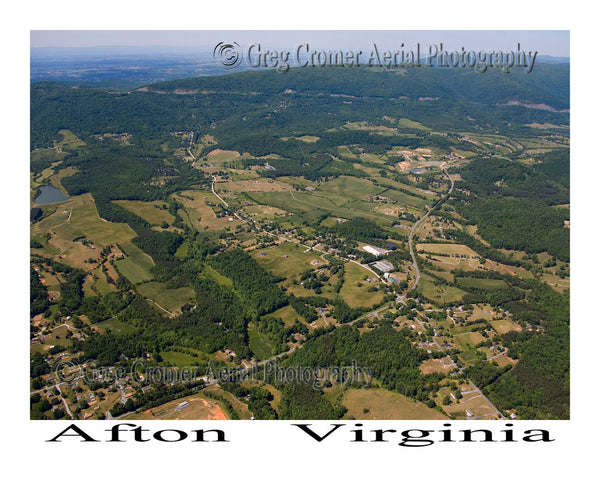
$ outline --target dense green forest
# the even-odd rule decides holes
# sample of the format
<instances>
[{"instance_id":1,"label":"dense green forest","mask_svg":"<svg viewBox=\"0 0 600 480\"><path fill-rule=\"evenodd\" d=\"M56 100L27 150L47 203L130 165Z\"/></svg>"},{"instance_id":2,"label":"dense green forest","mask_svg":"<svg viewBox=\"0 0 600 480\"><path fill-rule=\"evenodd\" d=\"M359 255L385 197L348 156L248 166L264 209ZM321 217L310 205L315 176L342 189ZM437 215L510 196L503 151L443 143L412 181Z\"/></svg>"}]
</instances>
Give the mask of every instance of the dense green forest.
<instances>
[{"instance_id":1,"label":"dense green forest","mask_svg":"<svg viewBox=\"0 0 600 480\"><path fill-rule=\"evenodd\" d=\"M495 71L480 75L473 72L409 69L401 73L376 69L292 69L285 76L274 72L243 72L217 77L205 77L154 84L149 92L140 90L126 93L109 92L100 89L72 88L53 83L32 83L31 128L32 148L48 146L59 129L69 129L79 135L97 134L112 131L143 135L146 139L159 138L169 131L186 131L205 132L212 126L220 141L229 146L248 135L256 137L256 130L277 131L283 134L320 132L360 117L365 121L372 121L386 115L411 118L435 128L454 131L470 128L474 119L481 124L492 124L501 134L516 131L517 125L535 122L568 123L568 114L549 110L535 110L515 105L502 105L515 100L533 104L546 104L558 111L568 107L569 65L540 65L540 75L530 76L520 73L508 75ZM194 93L183 95L168 95L164 93L178 89ZM247 91L258 92L256 96L245 95ZM436 100L419 102L419 98L431 98ZM351 102L339 95L351 95Z\"/></svg>"},{"instance_id":2,"label":"dense green forest","mask_svg":"<svg viewBox=\"0 0 600 480\"><path fill-rule=\"evenodd\" d=\"M568 184L564 184L565 172L568 172L568 154L558 153L549 157L551 162L546 168L532 167L502 159L487 158L474 160L461 170L461 175L467 184L471 196L457 198L454 203L460 213L478 228L478 233L494 247L524 251L528 253L548 252L562 260L569 261L569 230L565 228L564 221L569 219L570 211L554 207L569 202Z\"/></svg>"}]
</instances>

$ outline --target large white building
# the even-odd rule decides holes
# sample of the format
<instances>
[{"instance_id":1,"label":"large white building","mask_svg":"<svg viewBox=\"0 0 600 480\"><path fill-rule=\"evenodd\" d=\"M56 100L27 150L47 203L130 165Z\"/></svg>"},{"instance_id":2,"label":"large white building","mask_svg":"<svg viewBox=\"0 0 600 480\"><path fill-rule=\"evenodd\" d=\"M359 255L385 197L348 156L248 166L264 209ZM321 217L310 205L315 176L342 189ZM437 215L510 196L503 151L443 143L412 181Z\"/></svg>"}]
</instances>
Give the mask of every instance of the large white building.
<instances>
[{"instance_id":1,"label":"large white building","mask_svg":"<svg viewBox=\"0 0 600 480\"><path fill-rule=\"evenodd\" d=\"M387 250L376 247L370 245L366 245L362 247L364 251L365 251L378 257L382 255L384 255L390 252L390 250Z\"/></svg>"},{"instance_id":2,"label":"large white building","mask_svg":"<svg viewBox=\"0 0 600 480\"><path fill-rule=\"evenodd\" d=\"M378 261L373 263L372 266L378 270L384 273L392 271L394 267L392 263L385 260L380 260Z\"/></svg>"}]
</instances>

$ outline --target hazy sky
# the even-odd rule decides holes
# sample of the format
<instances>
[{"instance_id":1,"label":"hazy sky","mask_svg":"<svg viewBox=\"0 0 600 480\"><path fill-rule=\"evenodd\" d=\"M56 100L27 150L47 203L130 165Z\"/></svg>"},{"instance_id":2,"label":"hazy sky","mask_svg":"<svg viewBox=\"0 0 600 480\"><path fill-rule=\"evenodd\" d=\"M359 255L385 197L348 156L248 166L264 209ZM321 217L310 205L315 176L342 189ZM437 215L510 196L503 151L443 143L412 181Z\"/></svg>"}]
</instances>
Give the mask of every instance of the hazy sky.
<instances>
[{"instance_id":1,"label":"hazy sky","mask_svg":"<svg viewBox=\"0 0 600 480\"><path fill-rule=\"evenodd\" d=\"M570 56L570 40L569 31L551 31L547 30L527 31L336 31L149 31L138 30L134 31L51 31L31 30L31 47L153 46L182 47L212 47L221 41L238 43L243 46L259 42L271 48L286 48L309 42L311 47L320 49L366 47L373 43L388 48L400 48L402 42L406 48L412 48L416 43L427 44L443 42L445 49L458 49L463 46L469 50L510 50L516 48L516 44L520 42L522 50L537 50L540 55Z\"/></svg>"}]
</instances>

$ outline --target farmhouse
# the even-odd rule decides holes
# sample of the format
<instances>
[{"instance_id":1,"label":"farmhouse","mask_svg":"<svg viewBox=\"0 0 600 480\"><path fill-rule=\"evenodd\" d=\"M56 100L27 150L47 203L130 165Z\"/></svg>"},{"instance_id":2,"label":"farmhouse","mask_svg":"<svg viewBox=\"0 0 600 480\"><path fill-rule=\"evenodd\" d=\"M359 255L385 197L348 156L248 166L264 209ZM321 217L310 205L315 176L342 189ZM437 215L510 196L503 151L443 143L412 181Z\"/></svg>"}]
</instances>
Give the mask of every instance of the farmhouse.
<instances>
[{"instance_id":1,"label":"farmhouse","mask_svg":"<svg viewBox=\"0 0 600 480\"><path fill-rule=\"evenodd\" d=\"M396 274L392 273L386 273L388 272L384 273L384 276L389 282L394 283L399 283L403 281L403 278L402 278Z\"/></svg>"}]
</instances>

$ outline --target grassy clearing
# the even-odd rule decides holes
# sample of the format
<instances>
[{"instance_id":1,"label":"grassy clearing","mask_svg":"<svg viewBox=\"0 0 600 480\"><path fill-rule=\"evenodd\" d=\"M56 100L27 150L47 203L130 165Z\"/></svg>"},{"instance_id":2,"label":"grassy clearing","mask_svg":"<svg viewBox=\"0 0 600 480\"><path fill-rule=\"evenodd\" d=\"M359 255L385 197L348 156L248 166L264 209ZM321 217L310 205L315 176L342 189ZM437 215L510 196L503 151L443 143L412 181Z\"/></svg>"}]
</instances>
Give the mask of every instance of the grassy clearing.
<instances>
[{"instance_id":1,"label":"grassy clearing","mask_svg":"<svg viewBox=\"0 0 600 480\"><path fill-rule=\"evenodd\" d=\"M113 334L127 334L131 333L135 331L134 327L116 318L112 318L112 319L101 322L94 325L94 327L98 328L102 333L106 333L109 329Z\"/></svg>"},{"instance_id":2,"label":"grassy clearing","mask_svg":"<svg viewBox=\"0 0 600 480\"><path fill-rule=\"evenodd\" d=\"M424 209L426 205L431 205L432 200L427 200L410 194L403 191L388 189L384 191L383 190L382 195L387 197L396 202L422 210Z\"/></svg>"},{"instance_id":3,"label":"grassy clearing","mask_svg":"<svg viewBox=\"0 0 600 480\"><path fill-rule=\"evenodd\" d=\"M362 130L380 133L384 133L391 134L396 133L397 129L381 125L378 126L370 125L365 121L359 121L357 122L348 122L344 124L344 128L350 130Z\"/></svg>"},{"instance_id":4,"label":"grassy clearing","mask_svg":"<svg viewBox=\"0 0 600 480\"><path fill-rule=\"evenodd\" d=\"M56 248L59 252L63 253L75 246L73 240L79 237L84 237L92 242L97 250L109 245L121 242L127 242L135 236L134 232L127 224L108 222L99 218L94 200L90 193L81 195L72 197L60 205L53 214L32 225L31 230L32 235L42 235L48 232L51 236L48 244ZM74 249L75 255L80 250Z\"/></svg>"},{"instance_id":5,"label":"grassy clearing","mask_svg":"<svg viewBox=\"0 0 600 480\"><path fill-rule=\"evenodd\" d=\"M277 208L266 205L249 205L243 207L243 211L253 217L269 219L275 218L279 216L284 216L288 214L285 211Z\"/></svg>"},{"instance_id":6,"label":"grassy clearing","mask_svg":"<svg viewBox=\"0 0 600 480\"><path fill-rule=\"evenodd\" d=\"M259 264L275 276L290 279L299 275L306 270L317 268L310 263L316 260L320 262L320 267L327 262L320 257L321 253L313 251L306 252L306 248L302 247L290 242L285 242L278 245L272 246L266 248L254 250L250 252Z\"/></svg>"},{"instance_id":7,"label":"grassy clearing","mask_svg":"<svg viewBox=\"0 0 600 480\"><path fill-rule=\"evenodd\" d=\"M338 148L338 152L340 156L347 158L354 159L358 159L358 157L346 146L339 146Z\"/></svg>"},{"instance_id":8,"label":"grassy clearing","mask_svg":"<svg viewBox=\"0 0 600 480\"><path fill-rule=\"evenodd\" d=\"M245 180L229 181L215 185L215 189L234 192L280 192L292 190L292 187L286 183L260 178L262 179L250 180Z\"/></svg>"},{"instance_id":9,"label":"grassy clearing","mask_svg":"<svg viewBox=\"0 0 600 480\"><path fill-rule=\"evenodd\" d=\"M85 145L85 142L84 142L72 132L69 130L65 130L63 129L58 132L63 138L59 141L55 141L54 143L56 147L67 149L70 149Z\"/></svg>"},{"instance_id":10,"label":"grassy clearing","mask_svg":"<svg viewBox=\"0 0 600 480\"><path fill-rule=\"evenodd\" d=\"M543 273L541 279L555 290L559 292L563 292L570 288L570 279L571 278L567 277L563 279L556 275L552 275L547 273Z\"/></svg>"},{"instance_id":11,"label":"grassy clearing","mask_svg":"<svg viewBox=\"0 0 600 480\"><path fill-rule=\"evenodd\" d=\"M249 345L258 360L263 360L271 357L273 353L273 346L267 337L259 332L255 324L251 322L248 325L248 329Z\"/></svg>"},{"instance_id":12,"label":"grassy clearing","mask_svg":"<svg viewBox=\"0 0 600 480\"><path fill-rule=\"evenodd\" d=\"M453 336L455 342L461 350L467 350L474 349L476 345L486 340L479 332L465 332L467 333L457 334Z\"/></svg>"},{"instance_id":13,"label":"grassy clearing","mask_svg":"<svg viewBox=\"0 0 600 480\"><path fill-rule=\"evenodd\" d=\"M457 148L453 147L450 147L452 151L455 155L460 157L467 158L478 155L474 152L473 152L465 150L461 150Z\"/></svg>"},{"instance_id":14,"label":"grassy clearing","mask_svg":"<svg viewBox=\"0 0 600 480\"><path fill-rule=\"evenodd\" d=\"M385 164L387 160L387 156L379 155L368 153L361 153L359 156L360 160L367 163L372 163L376 164L385 165Z\"/></svg>"},{"instance_id":15,"label":"grassy clearing","mask_svg":"<svg viewBox=\"0 0 600 480\"><path fill-rule=\"evenodd\" d=\"M302 141L306 143L316 143L320 138L321 137L310 135L303 135L305 136L295 137L282 137L281 139L285 141L289 140L291 138Z\"/></svg>"},{"instance_id":16,"label":"grassy clearing","mask_svg":"<svg viewBox=\"0 0 600 480\"><path fill-rule=\"evenodd\" d=\"M462 287L471 288L488 289L492 290L497 289L503 289L507 288L507 284L503 280L495 279L486 279L463 277L457 277L457 284Z\"/></svg>"},{"instance_id":17,"label":"grassy clearing","mask_svg":"<svg viewBox=\"0 0 600 480\"><path fill-rule=\"evenodd\" d=\"M166 209L160 208L167 205L165 203L160 201L148 202L123 200L119 200L114 202L129 211L142 218L152 225L160 225L164 222L171 224L174 220L174 216L169 213Z\"/></svg>"},{"instance_id":18,"label":"grassy clearing","mask_svg":"<svg viewBox=\"0 0 600 480\"><path fill-rule=\"evenodd\" d=\"M466 293L458 288L446 285L436 285L434 277L426 275L422 275L418 288L426 298L436 303L440 303L442 304L447 303L460 302Z\"/></svg>"},{"instance_id":19,"label":"grassy clearing","mask_svg":"<svg viewBox=\"0 0 600 480\"><path fill-rule=\"evenodd\" d=\"M470 394L463 397L459 403L454 403L447 406L442 406L443 410L454 418L459 419L463 419L467 418L466 410L468 410L475 416L487 415L492 414L494 410L485 400L480 394Z\"/></svg>"},{"instance_id":20,"label":"grassy clearing","mask_svg":"<svg viewBox=\"0 0 600 480\"><path fill-rule=\"evenodd\" d=\"M380 194L384 189L375 185L370 180L347 176L340 176L338 178L322 183L319 190L326 193L340 196L346 198L364 199L370 196Z\"/></svg>"},{"instance_id":21,"label":"grassy clearing","mask_svg":"<svg viewBox=\"0 0 600 480\"><path fill-rule=\"evenodd\" d=\"M38 149L31 151L30 156L30 161L33 163L43 161L49 161L52 163L56 162L60 162L67 154L66 152L58 152L56 148L44 148L42 149Z\"/></svg>"},{"instance_id":22,"label":"grassy clearing","mask_svg":"<svg viewBox=\"0 0 600 480\"><path fill-rule=\"evenodd\" d=\"M390 187L393 189L402 191L412 196L419 196L428 198L433 199L436 195L433 191L420 189L410 185L393 180L387 177L378 177L377 180L380 184Z\"/></svg>"},{"instance_id":23,"label":"grassy clearing","mask_svg":"<svg viewBox=\"0 0 600 480\"><path fill-rule=\"evenodd\" d=\"M424 243L418 243L416 247L418 251L424 251L428 253L438 253L448 255L455 255L465 257L474 257L479 255L470 248L465 245L453 244L446 244Z\"/></svg>"},{"instance_id":24,"label":"grassy clearing","mask_svg":"<svg viewBox=\"0 0 600 480\"><path fill-rule=\"evenodd\" d=\"M110 292L117 290L116 286L107 282L107 277L105 273L100 270L100 267L92 271L86 277L84 281L83 288L85 295L93 296L100 295L104 295Z\"/></svg>"},{"instance_id":25,"label":"grassy clearing","mask_svg":"<svg viewBox=\"0 0 600 480\"><path fill-rule=\"evenodd\" d=\"M152 258L130 242L126 242L118 245L126 256L126 259L118 260L115 263L119 272L123 275L130 281L135 284L153 279L154 278L151 270L154 265Z\"/></svg>"},{"instance_id":26,"label":"grassy clearing","mask_svg":"<svg viewBox=\"0 0 600 480\"><path fill-rule=\"evenodd\" d=\"M181 308L181 306L193 300L195 294L192 288L188 287L182 287L175 289L168 289L164 283L158 282L151 282L138 285L137 289L141 295L152 300L162 307L172 312L173 312Z\"/></svg>"},{"instance_id":27,"label":"grassy clearing","mask_svg":"<svg viewBox=\"0 0 600 480\"><path fill-rule=\"evenodd\" d=\"M398 125L401 127L430 131L431 130L430 128L423 125L419 122L413 121L409 119L405 118L402 118L398 119Z\"/></svg>"},{"instance_id":28,"label":"grassy clearing","mask_svg":"<svg viewBox=\"0 0 600 480\"><path fill-rule=\"evenodd\" d=\"M204 268L203 273L206 277L218 284L229 288L233 288L233 284L232 280L218 272L210 265L206 265Z\"/></svg>"},{"instance_id":29,"label":"grassy clearing","mask_svg":"<svg viewBox=\"0 0 600 480\"><path fill-rule=\"evenodd\" d=\"M270 317L278 318L284 322L285 327L289 327L293 325L297 322L305 323L303 319L290 305L283 307L268 315Z\"/></svg>"},{"instance_id":30,"label":"grassy clearing","mask_svg":"<svg viewBox=\"0 0 600 480\"><path fill-rule=\"evenodd\" d=\"M76 167L68 167L63 169L62 169L55 174L49 177L50 183L53 186L64 193L64 194L68 196L68 192L64 188L62 185L61 180L66 177L73 176L76 172Z\"/></svg>"},{"instance_id":31,"label":"grassy clearing","mask_svg":"<svg viewBox=\"0 0 600 480\"><path fill-rule=\"evenodd\" d=\"M472 349L460 353L458 356L461 361L465 364L471 364L479 360L479 358L476 353L476 350Z\"/></svg>"},{"instance_id":32,"label":"grassy clearing","mask_svg":"<svg viewBox=\"0 0 600 480\"><path fill-rule=\"evenodd\" d=\"M221 211L223 207L222 203L215 195L210 192L200 191L184 191L173 196L175 199L183 205L186 213L182 215L192 227L199 230L216 231L224 230L228 228L234 228L243 223L235 217L226 216L218 217L213 209L209 204L214 205L217 211Z\"/></svg>"},{"instance_id":33,"label":"grassy clearing","mask_svg":"<svg viewBox=\"0 0 600 480\"><path fill-rule=\"evenodd\" d=\"M488 321L494 320L494 312L489 304L477 304L473 306L473 312L468 316L467 320L471 322L482 319Z\"/></svg>"},{"instance_id":34,"label":"grassy clearing","mask_svg":"<svg viewBox=\"0 0 600 480\"><path fill-rule=\"evenodd\" d=\"M521 331L522 329L520 325L510 320L506 319L496 320L490 322L495 331L500 334L504 334L513 331Z\"/></svg>"},{"instance_id":35,"label":"grassy clearing","mask_svg":"<svg viewBox=\"0 0 600 480\"><path fill-rule=\"evenodd\" d=\"M420 420L430 420L447 419L441 412L430 408L423 404L400 394L379 388L372 388L370 389L348 389L344 394L343 403L348 410L347 414L357 419L364 420Z\"/></svg>"},{"instance_id":36,"label":"grassy clearing","mask_svg":"<svg viewBox=\"0 0 600 480\"><path fill-rule=\"evenodd\" d=\"M448 282L453 283L455 278L453 274L449 272L445 271L435 271L431 270L433 271L427 272L434 276L442 279Z\"/></svg>"},{"instance_id":37,"label":"grassy clearing","mask_svg":"<svg viewBox=\"0 0 600 480\"><path fill-rule=\"evenodd\" d=\"M494 358L494 360L498 365L500 368L504 367L508 365L515 365L517 362L517 360L511 358L505 355L501 355L499 356Z\"/></svg>"},{"instance_id":38,"label":"grassy clearing","mask_svg":"<svg viewBox=\"0 0 600 480\"><path fill-rule=\"evenodd\" d=\"M363 306L369 308L379 303L383 300L385 293L378 289L375 291L368 291L373 288L381 285L379 281L370 283L365 280L365 277L370 278L374 275L365 269L353 263L347 263L345 266L344 282L340 291L340 295L350 307L354 308Z\"/></svg>"},{"instance_id":39,"label":"grassy clearing","mask_svg":"<svg viewBox=\"0 0 600 480\"><path fill-rule=\"evenodd\" d=\"M389 216L382 214L376 213L372 211L373 205L360 201L348 202L348 199L340 196L333 196L324 192L315 193L301 192L294 192L290 191L289 193L274 193L270 192L252 193L252 197L257 203L271 205L290 212L300 214L308 214L329 213L334 216L349 219L359 216L367 218L381 224L391 225L392 221Z\"/></svg>"},{"instance_id":40,"label":"grassy clearing","mask_svg":"<svg viewBox=\"0 0 600 480\"><path fill-rule=\"evenodd\" d=\"M232 151L216 149L208 153L207 157L207 161L214 166L222 166L226 163L237 159L241 157L240 153L236 151Z\"/></svg>"},{"instance_id":41,"label":"grassy clearing","mask_svg":"<svg viewBox=\"0 0 600 480\"><path fill-rule=\"evenodd\" d=\"M451 366L446 359L430 359L423 362L419 367L420 371L425 375L435 373L442 373L446 374L453 370L454 367Z\"/></svg>"},{"instance_id":42,"label":"grassy clearing","mask_svg":"<svg viewBox=\"0 0 600 480\"><path fill-rule=\"evenodd\" d=\"M570 126L566 125L557 125L549 123L545 123L541 124L535 122L530 124L526 124L527 127L538 129L561 129L568 130Z\"/></svg>"},{"instance_id":43,"label":"grassy clearing","mask_svg":"<svg viewBox=\"0 0 600 480\"><path fill-rule=\"evenodd\" d=\"M163 364L167 365L186 366L191 366L207 362L213 360L213 356L201 351L188 349L191 350L187 353L176 351L162 351L161 355L163 359ZM197 356L190 355L193 351Z\"/></svg>"}]
</instances>

